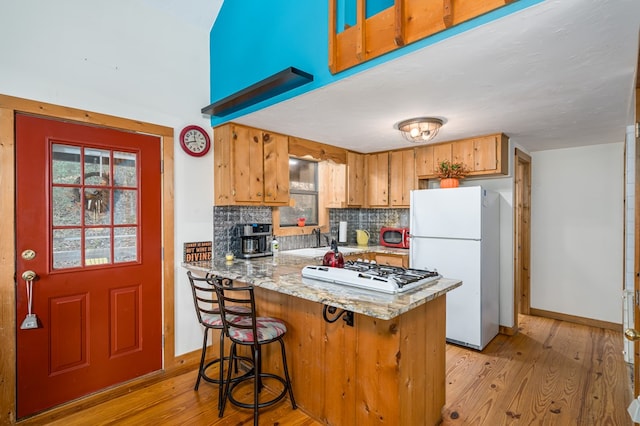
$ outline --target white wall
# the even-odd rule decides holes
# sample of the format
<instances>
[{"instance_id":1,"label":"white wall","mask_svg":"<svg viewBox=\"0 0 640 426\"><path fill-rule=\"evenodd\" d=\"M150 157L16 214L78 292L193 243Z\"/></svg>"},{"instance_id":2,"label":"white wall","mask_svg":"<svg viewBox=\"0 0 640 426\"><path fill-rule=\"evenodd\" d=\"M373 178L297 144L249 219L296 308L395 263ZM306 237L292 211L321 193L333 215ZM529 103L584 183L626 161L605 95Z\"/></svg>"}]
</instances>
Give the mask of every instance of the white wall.
<instances>
[{"instance_id":1,"label":"white wall","mask_svg":"<svg viewBox=\"0 0 640 426\"><path fill-rule=\"evenodd\" d=\"M22 0L3 2L0 15L0 93L167 126L175 129L175 242L176 264L175 269L176 355L199 348L202 336L200 328L197 324L185 272L180 266L183 242L212 240L213 230L213 153L201 158L188 157L178 146L179 131L187 124L198 124L210 130L209 119L200 113L200 109L209 104L209 32L222 0L183 0L174 4L155 0L116 0L101 2L78 0L59 0L53 1ZM202 10L211 10L209 18L188 16L180 11Z\"/></svg>"},{"instance_id":2,"label":"white wall","mask_svg":"<svg viewBox=\"0 0 640 426\"><path fill-rule=\"evenodd\" d=\"M577 148L534 152L532 156L531 281L531 307L543 310L616 323L622 323L623 256L624 142L610 144L596 145Z\"/></svg>"}]
</instances>

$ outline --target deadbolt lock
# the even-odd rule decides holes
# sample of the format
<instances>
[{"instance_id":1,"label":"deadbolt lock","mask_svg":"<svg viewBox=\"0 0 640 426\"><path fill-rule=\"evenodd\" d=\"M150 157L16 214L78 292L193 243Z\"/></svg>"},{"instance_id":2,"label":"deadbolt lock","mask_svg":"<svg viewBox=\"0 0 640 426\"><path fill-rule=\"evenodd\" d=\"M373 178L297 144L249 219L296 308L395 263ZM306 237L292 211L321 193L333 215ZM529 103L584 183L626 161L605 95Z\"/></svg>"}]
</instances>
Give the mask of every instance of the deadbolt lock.
<instances>
[{"instance_id":1,"label":"deadbolt lock","mask_svg":"<svg viewBox=\"0 0 640 426\"><path fill-rule=\"evenodd\" d=\"M34 259L36 255L35 251L34 251L30 249L26 249L28 250L24 250L21 254L21 257L25 260L30 260Z\"/></svg>"}]
</instances>

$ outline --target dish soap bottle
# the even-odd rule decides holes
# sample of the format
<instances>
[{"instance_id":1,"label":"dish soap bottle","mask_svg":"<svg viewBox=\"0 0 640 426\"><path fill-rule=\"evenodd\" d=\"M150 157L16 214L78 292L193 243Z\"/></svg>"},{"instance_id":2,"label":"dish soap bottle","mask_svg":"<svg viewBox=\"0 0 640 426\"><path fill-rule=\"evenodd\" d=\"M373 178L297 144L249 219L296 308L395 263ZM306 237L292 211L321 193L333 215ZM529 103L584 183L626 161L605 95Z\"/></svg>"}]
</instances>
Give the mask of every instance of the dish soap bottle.
<instances>
[{"instance_id":1,"label":"dish soap bottle","mask_svg":"<svg viewBox=\"0 0 640 426\"><path fill-rule=\"evenodd\" d=\"M273 255L274 256L276 256L278 254L279 250L279 243L274 235L272 242L271 240L271 251Z\"/></svg>"}]
</instances>

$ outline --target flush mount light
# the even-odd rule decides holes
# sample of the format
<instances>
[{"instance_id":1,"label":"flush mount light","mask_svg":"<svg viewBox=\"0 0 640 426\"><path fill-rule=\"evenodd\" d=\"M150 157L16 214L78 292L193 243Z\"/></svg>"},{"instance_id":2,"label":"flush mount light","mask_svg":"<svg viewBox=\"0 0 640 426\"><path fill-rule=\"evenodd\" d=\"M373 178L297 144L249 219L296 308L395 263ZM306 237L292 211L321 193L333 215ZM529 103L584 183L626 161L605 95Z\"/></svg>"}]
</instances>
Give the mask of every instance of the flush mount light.
<instances>
[{"instance_id":1,"label":"flush mount light","mask_svg":"<svg viewBox=\"0 0 640 426\"><path fill-rule=\"evenodd\" d=\"M444 123L442 119L427 117L421 117L417 118L414 118L400 122L396 126L397 129L401 131L403 137L408 141L414 143L425 143L431 140L437 135L439 130Z\"/></svg>"}]
</instances>

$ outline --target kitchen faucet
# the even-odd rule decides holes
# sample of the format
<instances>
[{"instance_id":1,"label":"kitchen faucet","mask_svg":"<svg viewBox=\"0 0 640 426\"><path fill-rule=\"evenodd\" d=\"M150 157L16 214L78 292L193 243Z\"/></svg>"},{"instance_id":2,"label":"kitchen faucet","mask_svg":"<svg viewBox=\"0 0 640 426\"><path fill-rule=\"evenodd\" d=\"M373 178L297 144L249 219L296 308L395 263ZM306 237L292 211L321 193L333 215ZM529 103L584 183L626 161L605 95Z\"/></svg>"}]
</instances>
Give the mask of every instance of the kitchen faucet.
<instances>
[{"instance_id":1,"label":"kitchen faucet","mask_svg":"<svg viewBox=\"0 0 640 426\"><path fill-rule=\"evenodd\" d=\"M317 235L317 242L316 247L320 247L321 241L321 228L317 227L319 228L314 228L312 231L312 233Z\"/></svg>"}]
</instances>

